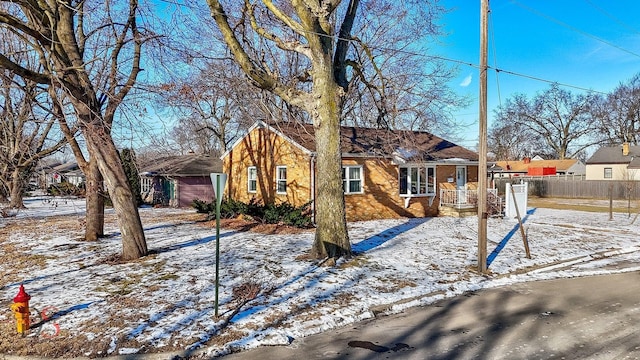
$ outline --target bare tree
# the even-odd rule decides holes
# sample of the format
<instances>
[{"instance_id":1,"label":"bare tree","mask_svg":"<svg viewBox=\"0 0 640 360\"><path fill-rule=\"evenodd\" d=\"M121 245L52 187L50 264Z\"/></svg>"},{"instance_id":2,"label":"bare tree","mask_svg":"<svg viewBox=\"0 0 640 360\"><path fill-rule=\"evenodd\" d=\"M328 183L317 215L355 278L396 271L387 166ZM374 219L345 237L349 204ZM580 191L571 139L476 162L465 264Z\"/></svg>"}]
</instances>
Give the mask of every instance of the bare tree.
<instances>
[{"instance_id":1,"label":"bare tree","mask_svg":"<svg viewBox=\"0 0 640 360\"><path fill-rule=\"evenodd\" d=\"M396 55L410 48L408 41L394 43L387 35L389 31L379 26L390 26L396 31L414 32L414 40L422 39L422 34L429 31L438 8L432 2L416 1L397 2L380 0L368 2L361 7L358 0L342 1L338 0L278 2L245 0L242 5L229 3L223 6L219 0L206 0L212 15L229 50L238 64L256 86L272 92L288 104L304 110L314 123L318 172L316 210L317 230L312 252L318 257L337 257L350 255L351 249L347 233L341 173L340 128L347 94L354 82L360 82L371 95L371 100L379 110L376 116L386 121L390 106L383 101L396 101L389 94L388 80L393 77L381 71L397 59ZM391 21L372 21L384 8L401 17L385 18ZM366 46L373 38L386 43L386 52ZM354 36L355 28L359 36Z\"/></svg>"},{"instance_id":2,"label":"bare tree","mask_svg":"<svg viewBox=\"0 0 640 360\"><path fill-rule=\"evenodd\" d=\"M260 111L258 93L248 82L236 64L229 60L208 61L203 70L197 70L195 74L183 77L182 79L160 85L161 105L166 108L171 109L178 117L178 123L171 131L172 138L179 145L181 152L194 151L198 153L210 153L221 154L225 152L230 143L234 141L258 118L265 118Z\"/></svg>"},{"instance_id":3,"label":"bare tree","mask_svg":"<svg viewBox=\"0 0 640 360\"><path fill-rule=\"evenodd\" d=\"M44 90L29 80L25 80L6 70L1 70L0 75L0 146L0 186L5 194L9 195L10 199L9 208L24 208L22 196L28 182L34 172L38 161L56 152L64 146L66 142L64 137L55 127L55 119L47 109L49 101Z\"/></svg>"},{"instance_id":4,"label":"bare tree","mask_svg":"<svg viewBox=\"0 0 640 360\"><path fill-rule=\"evenodd\" d=\"M488 148L490 152L494 154L496 160L519 160L527 156L538 154L539 150L534 140L536 136L517 123L508 121L508 119L500 118L496 118L490 129L488 135Z\"/></svg>"},{"instance_id":5,"label":"bare tree","mask_svg":"<svg viewBox=\"0 0 640 360\"><path fill-rule=\"evenodd\" d=\"M614 145L626 142L635 145L640 144L640 74L637 74L625 83L622 83L609 94L598 99L595 109L595 115L599 120L599 137L605 145Z\"/></svg>"},{"instance_id":6,"label":"bare tree","mask_svg":"<svg viewBox=\"0 0 640 360\"><path fill-rule=\"evenodd\" d=\"M587 148L595 144L596 121L591 108L594 98L593 94L575 95L554 84L548 90L537 94L531 99L521 94L515 95L496 111L496 127L491 135L498 135L497 128L503 128L513 126L524 131L531 140L533 152L549 154L551 157L561 159L570 158L582 153ZM539 148L540 141L545 144L544 148ZM493 138L494 143L501 139Z\"/></svg>"},{"instance_id":7,"label":"bare tree","mask_svg":"<svg viewBox=\"0 0 640 360\"><path fill-rule=\"evenodd\" d=\"M50 2L40 2L11 0L1 2L0 19L5 33L23 41L39 56L42 69L29 68L15 58L15 54L4 50L0 51L0 67L10 70L22 77L36 83L50 86L52 96L59 91L71 102L91 160L82 170L87 178L87 188L100 186L101 176L106 180L106 185L119 221L123 243L122 258L127 261L146 255L147 248L143 230L136 205L111 134L111 129L116 111L136 82L137 76L142 70L140 65L143 43L155 34L147 34L138 24L139 9L137 0L130 0L123 8L109 1L65 0Z\"/></svg>"},{"instance_id":8,"label":"bare tree","mask_svg":"<svg viewBox=\"0 0 640 360\"><path fill-rule=\"evenodd\" d=\"M358 126L427 131L453 137L459 127L452 113L456 108L468 104L468 100L457 95L447 84L455 74L455 68L446 65L442 59L433 56L429 46L433 39L442 34L435 15L447 11L436 2L407 3L405 7L385 1L369 1L363 4L360 30L352 37L357 46L351 47L349 66L353 69L354 75L350 82L343 112L344 122L349 125ZM419 15L415 18L408 15L412 14Z\"/></svg>"}]
</instances>

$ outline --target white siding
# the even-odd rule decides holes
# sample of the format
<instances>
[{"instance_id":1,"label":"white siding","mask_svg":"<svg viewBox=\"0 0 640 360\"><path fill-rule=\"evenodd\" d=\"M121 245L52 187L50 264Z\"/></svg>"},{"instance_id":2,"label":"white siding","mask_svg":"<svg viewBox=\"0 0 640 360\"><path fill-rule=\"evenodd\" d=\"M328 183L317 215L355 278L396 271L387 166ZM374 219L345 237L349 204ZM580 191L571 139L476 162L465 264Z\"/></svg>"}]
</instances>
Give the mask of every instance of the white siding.
<instances>
[{"instance_id":1,"label":"white siding","mask_svg":"<svg viewBox=\"0 0 640 360\"><path fill-rule=\"evenodd\" d=\"M627 169L627 164L586 164L586 180L636 180L640 180L640 170L636 169ZM612 178L608 179L605 179L604 175L605 171L605 168L612 168Z\"/></svg>"}]
</instances>

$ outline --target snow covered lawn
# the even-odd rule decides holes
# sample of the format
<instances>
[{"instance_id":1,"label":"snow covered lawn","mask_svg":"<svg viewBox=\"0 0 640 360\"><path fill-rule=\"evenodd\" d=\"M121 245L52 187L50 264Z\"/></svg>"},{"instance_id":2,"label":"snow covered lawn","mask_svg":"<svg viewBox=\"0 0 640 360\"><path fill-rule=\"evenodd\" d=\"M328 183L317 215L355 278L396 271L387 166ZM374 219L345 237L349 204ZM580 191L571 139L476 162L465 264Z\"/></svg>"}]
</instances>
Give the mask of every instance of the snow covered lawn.
<instances>
[{"instance_id":1,"label":"snow covered lawn","mask_svg":"<svg viewBox=\"0 0 640 360\"><path fill-rule=\"evenodd\" d=\"M28 209L11 218L0 219L0 317L0 353L17 355L34 354L42 356L99 356L148 352L191 350L212 355L263 345L285 345L305 336L348 324L383 313L399 312L408 307L428 304L469 291L533 280L638 270L640 262L639 221L634 224L627 214L616 213L610 222L609 214L538 208L529 209L525 224L533 259L526 259L523 242L514 219L491 218L488 223L489 253L501 242L507 244L491 262L489 276L474 272L477 259L477 218L447 218L403 219L349 223L349 233L356 256L348 260L341 260L336 267L325 267L305 258L313 240L313 231L286 233L267 233L237 227L226 227L221 230L219 317L215 318L215 222L203 222L203 216L191 210L141 208L150 255L135 262L120 263L121 240L113 214L109 213L106 230L110 236L97 242L80 242L84 218L83 200L58 199L51 203L35 197L26 203ZM8 308L21 283L31 296L32 320L38 326L25 338L15 335L13 316Z\"/></svg>"}]
</instances>

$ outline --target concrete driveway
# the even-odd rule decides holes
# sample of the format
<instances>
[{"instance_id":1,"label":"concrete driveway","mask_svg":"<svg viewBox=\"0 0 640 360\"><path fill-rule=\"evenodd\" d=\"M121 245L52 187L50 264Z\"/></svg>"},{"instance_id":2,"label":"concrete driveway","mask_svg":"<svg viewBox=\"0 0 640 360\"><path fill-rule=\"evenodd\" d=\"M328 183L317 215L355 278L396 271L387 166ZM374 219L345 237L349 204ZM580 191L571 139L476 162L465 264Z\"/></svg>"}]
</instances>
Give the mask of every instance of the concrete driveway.
<instances>
[{"instance_id":1,"label":"concrete driveway","mask_svg":"<svg viewBox=\"0 0 640 360\"><path fill-rule=\"evenodd\" d=\"M224 360L275 359L536 359L640 359L640 271L621 274L525 283L505 288L484 290L450 299L425 307L410 309L401 314L373 319L343 328L296 340L288 347L265 347L225 356Z\"/></svg>"}]
</instances>

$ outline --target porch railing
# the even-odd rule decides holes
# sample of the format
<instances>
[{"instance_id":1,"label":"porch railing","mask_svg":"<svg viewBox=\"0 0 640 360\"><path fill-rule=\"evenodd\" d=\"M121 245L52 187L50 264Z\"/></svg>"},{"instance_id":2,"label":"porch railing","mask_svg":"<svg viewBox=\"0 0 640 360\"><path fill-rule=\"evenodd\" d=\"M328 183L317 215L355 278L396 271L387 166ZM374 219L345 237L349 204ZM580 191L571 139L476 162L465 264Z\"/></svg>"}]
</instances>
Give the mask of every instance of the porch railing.
<instances>
[{"instance_id":1,"label":"porch railing","mask_svg":"<svg viewBox=\"0 0 640 360\"><path fill-rule=\"evenodd\" d=\"M440 189L440 206L444 206L458 208L472 208L477 206L478 197L478 193L477 189L464 189L460 190ZM497 189L487 189L487 199L488 211L489 213L502 212L502 199L498 196Z\"/></svg>"}]
</instances>

